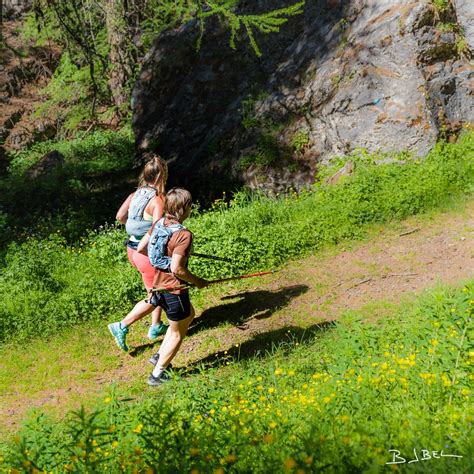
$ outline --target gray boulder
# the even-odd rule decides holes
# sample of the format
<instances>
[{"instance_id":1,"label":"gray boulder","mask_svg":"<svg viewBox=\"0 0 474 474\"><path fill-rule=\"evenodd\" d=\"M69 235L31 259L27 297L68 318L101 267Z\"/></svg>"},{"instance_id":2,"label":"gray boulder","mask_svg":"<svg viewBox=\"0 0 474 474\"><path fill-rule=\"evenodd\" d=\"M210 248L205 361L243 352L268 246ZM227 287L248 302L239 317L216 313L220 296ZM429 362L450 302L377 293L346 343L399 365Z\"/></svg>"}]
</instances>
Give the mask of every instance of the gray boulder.
<instances>
[{"instance_id":1,"label":"gray boulder","mask_svg":"<svg viewBox=\"0 0 474 474\"><path fill-rule=\"evenodd\" d=\"M392 153L407 148L417 155L426 154L443 132L457 133L465 124L474 122L473 80L474 68L469 59L469 47L459 51L460 33L439 28L440 23L465 22L463 10L439 13L431 4L421 1L354 0L345 2L308 1L304 15L290 19L278 34L257 38L264 55L259 59L244 40L234 52L228 45L228 32L217 22L208 25L200 50L195 50L200 29L193 23L164 34L158 39L145 59L141 73L133 92L133 126L139 147L160 152L169 162L172 181L207 193L209 197L234 183L246 183L252 187L278 192L291 186L301 188L313 182L318 167L359 148L374 152ZM266 0L253 3L246 8L250 12L274 9L285 3Z\"/></svg>"}]
</instances>

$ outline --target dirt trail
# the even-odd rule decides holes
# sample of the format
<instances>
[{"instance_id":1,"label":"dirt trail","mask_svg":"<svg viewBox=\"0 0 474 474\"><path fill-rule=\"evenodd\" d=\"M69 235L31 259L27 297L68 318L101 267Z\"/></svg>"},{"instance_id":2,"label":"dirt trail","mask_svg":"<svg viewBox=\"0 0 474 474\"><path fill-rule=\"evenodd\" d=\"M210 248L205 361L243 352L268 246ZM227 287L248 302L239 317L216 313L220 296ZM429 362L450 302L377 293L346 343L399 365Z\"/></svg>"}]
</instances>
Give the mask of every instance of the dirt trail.
<instances>
[{"instance_id":1,"label":"dirt trail","mask_svg":"<svg viewBox=\"0 0 474 474\"><path fill-rule=\"evenodd\" d=\"M438 284L456 284L463 280L474 276L474 199L470 199L463 209L430 216L412 218L386 226L372 233L370 239L364 242L349 243L288 264L275 278L262 278L240 284L221 287L219 294L210 293L204 309L199 313L176 361L177 366L187 366L191 372L196 366L212 366L217 360L237 354L242 358L250 357L287 338L288 334L299 337L327 321L335 320L342 312L380 301L395 303ZM93 401L112 380L129 389L142 390L150 366L145 362L151 352L151 346L143 343L142 330L133 329L129 343L139 348L131 355L120 354L111 340L109 345L104 344L105 332L83 342L99 346L95 367L91 370L80 367L80 361L61 358L49 361L50 365L63 364L60 371L64 376L64 386L56 377L54 385L50 390L34 391L34 372L18 373L18 386L12 388L0 400L0 417L6 430L14 430L29 408L34 407L48 408L57 413L87 399ZM22 391L22 377L29 377L28 396ZM40 356L49 358L49 352L55 352L54 346ZM383 317L384 305L380 304L377 315Z\"/></svg>"}]
</instances>

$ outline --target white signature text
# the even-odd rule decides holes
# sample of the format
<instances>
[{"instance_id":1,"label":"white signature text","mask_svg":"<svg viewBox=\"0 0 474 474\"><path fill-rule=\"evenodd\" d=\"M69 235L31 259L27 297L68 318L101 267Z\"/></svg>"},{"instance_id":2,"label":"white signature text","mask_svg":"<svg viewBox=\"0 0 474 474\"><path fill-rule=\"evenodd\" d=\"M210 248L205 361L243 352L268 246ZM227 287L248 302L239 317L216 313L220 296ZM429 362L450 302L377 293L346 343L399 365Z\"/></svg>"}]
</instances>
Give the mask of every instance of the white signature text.
<instances>
[{"instance_id":1,"label":"white signature text","mask_svg":"<svg viewBox=\"0 0 474 474\"><path fill-rule=\"evenodd\" d=\"M425 449L420 449L420 455L418 455L417 450L413 448L413 453L414 457L410 460L401 456L401 451L394 449L389 450L392 456L392 461L385 463L388 464L396 464L411 463L430 460L433 459L439 459L447 457L456 458L461 458L464 456L453 454L444 454L443 450L439 451L432 451Z\"/></svg>"}]
</instances>

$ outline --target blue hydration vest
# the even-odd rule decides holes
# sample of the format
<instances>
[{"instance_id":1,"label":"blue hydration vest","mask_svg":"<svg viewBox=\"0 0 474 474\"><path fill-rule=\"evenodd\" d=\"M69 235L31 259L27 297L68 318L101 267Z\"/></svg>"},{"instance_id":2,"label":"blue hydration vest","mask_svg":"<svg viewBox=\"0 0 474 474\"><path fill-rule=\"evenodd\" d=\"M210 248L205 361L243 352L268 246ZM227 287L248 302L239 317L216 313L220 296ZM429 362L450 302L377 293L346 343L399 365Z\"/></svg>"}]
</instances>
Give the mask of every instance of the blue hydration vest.
<instances>
[{"instance_id":1,"label":"blue hydration vest","mask_svg":"<svg viewBox=\"0 0 474 474\"><path fill-rule=\"evenodd\" d=\"M167 245L173 233L186 228L180 224L173 224L168 226L164 226L165 218L162 218L154 225L148 245L148 255L151 265L156 268L163 271L170 272L171 258L167 256Z\"/></svg>"},{"instance_id":2,"label":"blue hydration vest","mask_svg":"<svg viewBox=\"0 0 474 474\"><path fill-rule=\"evenodd\" d=\"M131 201L128 212L128 217L126 223L126 230L129 236L134 236L138 241L142 238L150 228L153 222L144 220L144 212L148 204L156 195L156 189L149 186L145 186L137 189Z\"/></svg>"}]
</instances>

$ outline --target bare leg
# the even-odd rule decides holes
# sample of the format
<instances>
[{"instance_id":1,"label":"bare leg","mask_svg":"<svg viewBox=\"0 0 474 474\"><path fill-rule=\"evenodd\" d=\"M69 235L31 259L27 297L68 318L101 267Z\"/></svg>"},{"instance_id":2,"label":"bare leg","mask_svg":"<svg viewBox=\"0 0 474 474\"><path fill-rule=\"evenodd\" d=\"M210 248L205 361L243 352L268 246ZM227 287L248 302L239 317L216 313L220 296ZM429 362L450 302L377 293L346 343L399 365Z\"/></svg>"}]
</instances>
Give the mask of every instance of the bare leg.
<instances>
[{"instance_id":1,"label":"bare leg","mask_svg":"<svg viewBox=\"0 0 474 474\"><path fill-rule=\"evenodd\" d=\"M167 367L175 356L179 349L190 325L194 317L195 313L194 309L191 304L190 311L191 313L189 317L180 321L169 321L169 327L160 348L160 356L156 367Z\"/></svg>"},{"instance_id":2,"label":"bare leg","mask_svg":"<svg viewBox=\"0 0 474 474\"><path fill-rule=\"evenodd\" d=\"M156 307L148 303L144 299L138 303L135 306L127 315L122 321L122 325L127 326L131 325L136 321L141 319L145 316L151 313Z\"/></svg>"},{"instance_id":3,"label":"bare leg","mask_svg":"<svg viewBox=\"0 0 474 474\"><path fill-rule=\"evenodd\" d=\"M152 311L151 316L151 324L154 325L158 325L161 321L161 311L162 311L161 307L157 307Z\"/></svg>"}]
</instances>

